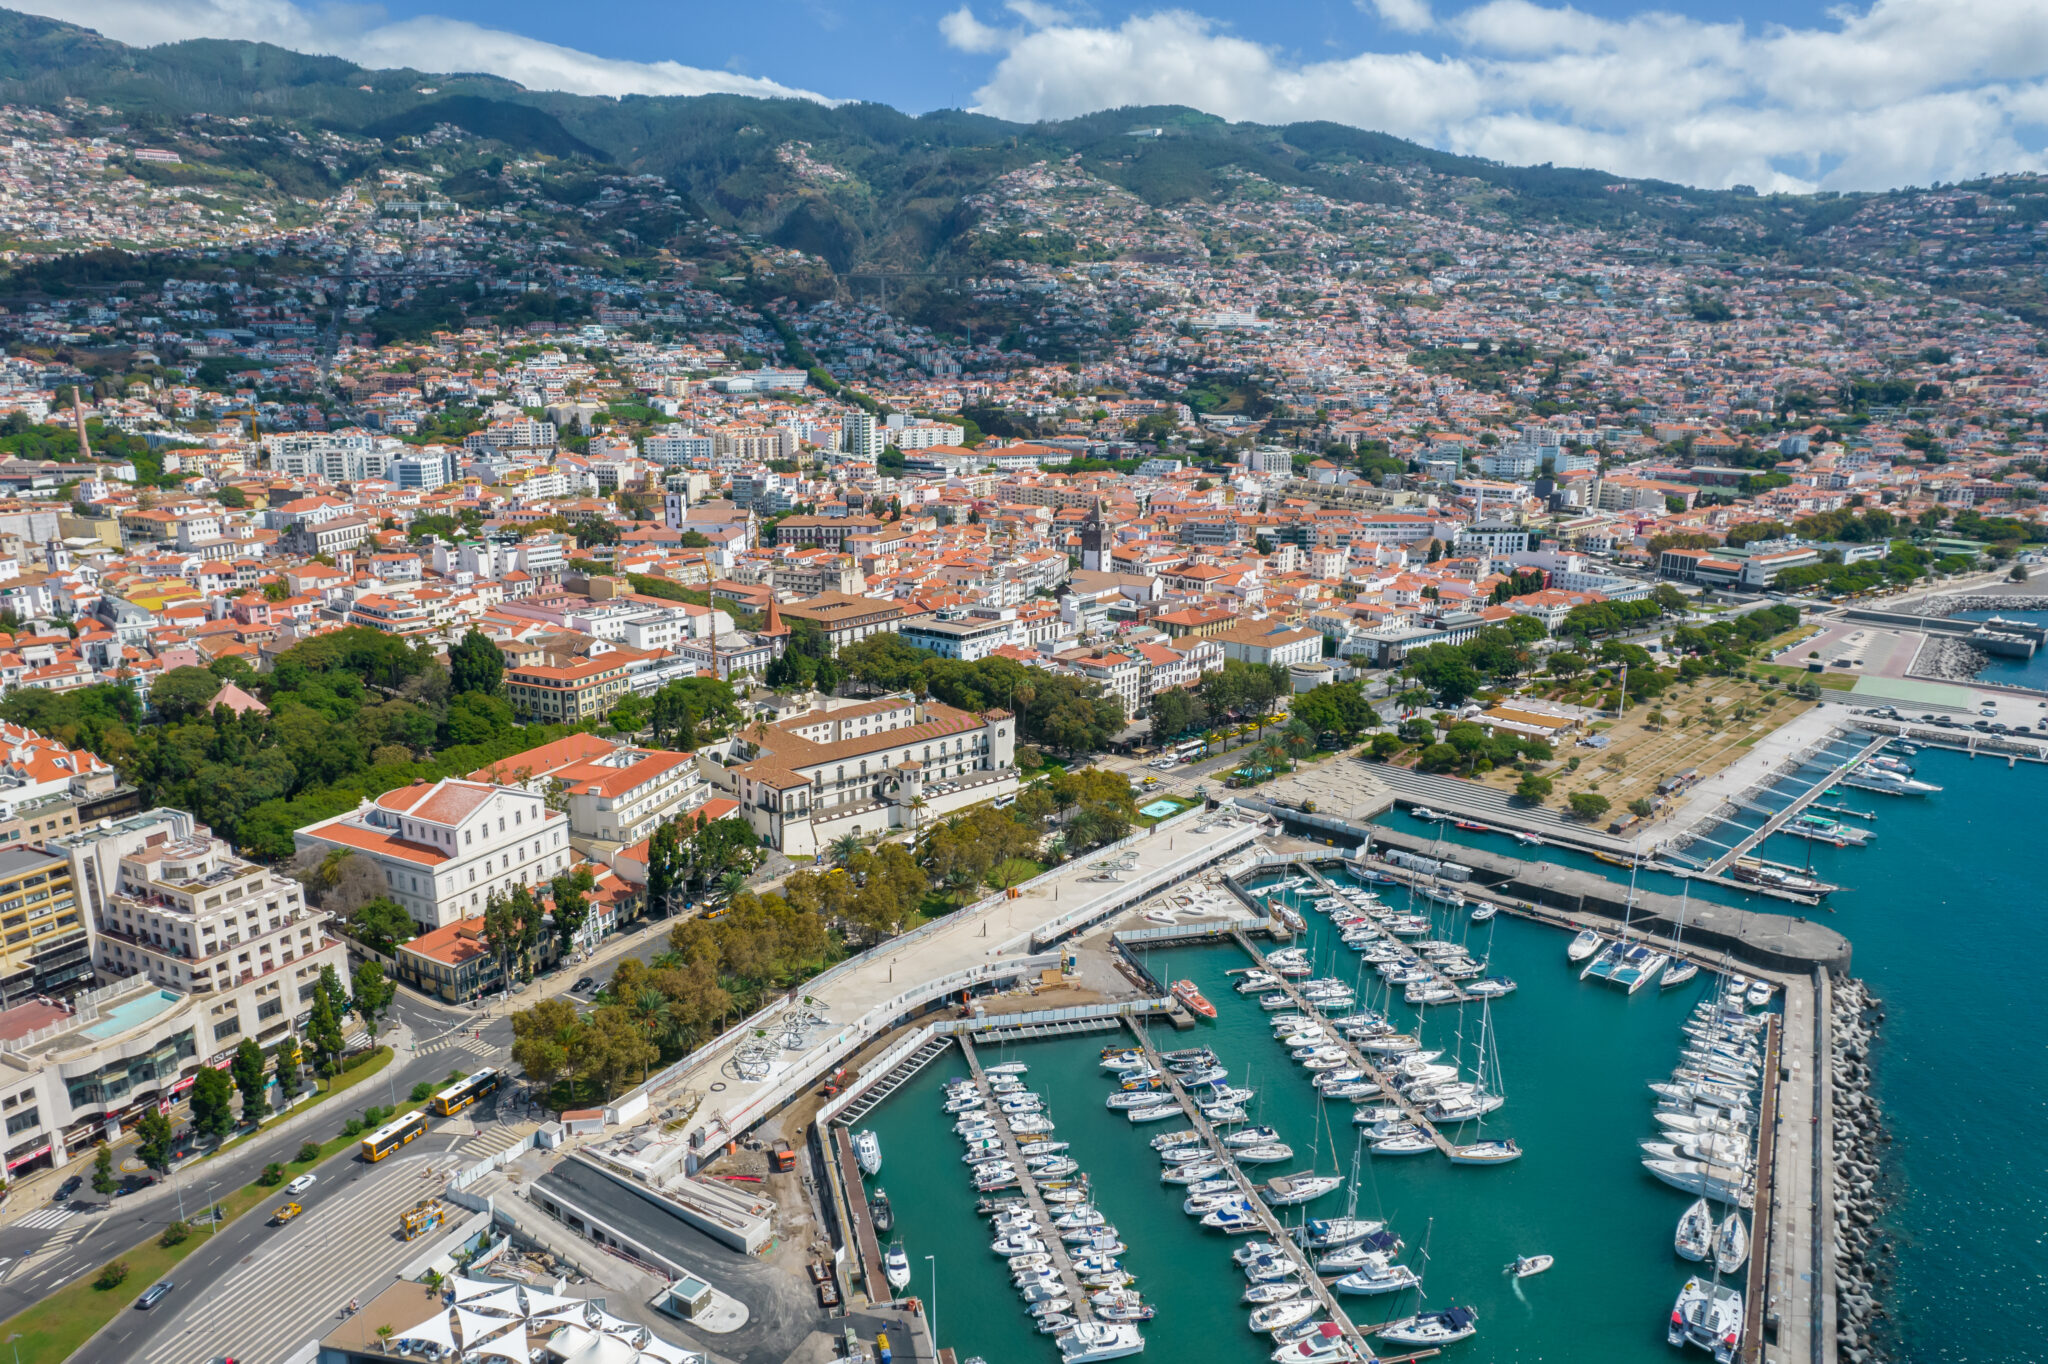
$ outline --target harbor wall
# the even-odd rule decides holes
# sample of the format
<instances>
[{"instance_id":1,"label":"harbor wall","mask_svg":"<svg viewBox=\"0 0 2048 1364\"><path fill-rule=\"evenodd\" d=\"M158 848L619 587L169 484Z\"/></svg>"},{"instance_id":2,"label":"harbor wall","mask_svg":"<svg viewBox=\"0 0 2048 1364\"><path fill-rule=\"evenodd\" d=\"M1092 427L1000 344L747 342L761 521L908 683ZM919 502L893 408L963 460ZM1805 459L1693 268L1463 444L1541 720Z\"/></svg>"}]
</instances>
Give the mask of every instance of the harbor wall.
<instances>
[{"instance_id":1,"label":"harbor wall","mask_svg":"<svg viewBox=\"0 0 2048 1364\"><path fill-rule=\"evenodd\" d=\"M1460 845L1456 861L1472 870L1472 883L1580 918L1603 918L1618 925L1625 919L1637 930L1669 937L1683 924L1683 941L1690 946L1727 954L1767 971L1805 974L1820 966L1839 974L1848 974L1853 950L1847 937L1806 917L1759 912L1639 890L1633 912L1627 911L1628 887L1603 876L1571 868L1521 860ZM1391 847L1426 855L1434 840L1377 828L1371 833L1375 849Z\"/></svg>"}]
</instances>

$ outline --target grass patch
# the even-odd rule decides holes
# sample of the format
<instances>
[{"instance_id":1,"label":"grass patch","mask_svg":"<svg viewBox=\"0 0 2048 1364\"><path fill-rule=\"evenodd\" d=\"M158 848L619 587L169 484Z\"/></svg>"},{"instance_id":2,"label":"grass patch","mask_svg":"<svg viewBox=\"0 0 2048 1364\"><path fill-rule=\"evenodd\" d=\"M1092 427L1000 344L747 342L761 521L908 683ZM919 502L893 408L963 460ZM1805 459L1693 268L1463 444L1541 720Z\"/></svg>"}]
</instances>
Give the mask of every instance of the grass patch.
<instances>
[{"instance_id":1,"label":"grass patch","mask_svg":"<svg viewBox=\"0 0 2048 1364\"><path fill-rule=\"evenodd\" d=\"M1043 873L1046 869L1042 863L1024 857L1013 857L993 868L988 878L1000 887L1018 885Z\"/></svg>"},{"instance_id":2,"label":"grass patch","mask_svg":"<svg viewBox=\"0 0 2048 1364\"><path fill-rule=\"evenodd\" d=\"M256 1208L270 1209L290 1200L282 1188L250 1183L214 1200L224 1213L220 1226L195 1226L186 1241L164 1248L155 1234L102 1262L123 1261L130 1267L126 1279L114 1289L96 1288L97 1267L0 1324L0 1338L12 1338L24 1364L59 1364L124 1310L131 1310L135 1299L227 1224ZM360 1136L338 1135L321 1144L314 1160L282 1162L290 1173L298 1173L360 1143ZM339 1079L321 1098L343 1092L389 1063L392 1049L384 1047L381 1057L363 1063ZM424 1106L416 1102L400 1107L401 1114Z\"/></svg>"},{"instance_id":3,"label":"grass patch","mask_svg":"<svg viewBox=\"0 0 2048 1364\"><path fill-rule=\"evenodd\" d=\"M1760 663L1751 666L1753 671L1762 676L1774 677L1786 682L1811 682L1825 689L1843 691L1853 690L1857 679L1857 673L1838 670L1831 670L1820 673L1811 672L1805 668L1779 664Z\"/></svg>"},{"instance_id":4,"label":"grass patch","mask_svg":"<svg viewBox=\"0 0 2048 1364\"><path fill-rule=\"evenodd\" d=\"M245 1132L227 1141L205 1158L210 1159L245 1142L322 1103L338 1094L344 1093L381 1071L394 1060L393 1048L381 1046L351 1068L327 1082L327 1088L317 1093L315 1097L286 1111L267 1118L252 1132Z\"/></svg>"}]
</instances>

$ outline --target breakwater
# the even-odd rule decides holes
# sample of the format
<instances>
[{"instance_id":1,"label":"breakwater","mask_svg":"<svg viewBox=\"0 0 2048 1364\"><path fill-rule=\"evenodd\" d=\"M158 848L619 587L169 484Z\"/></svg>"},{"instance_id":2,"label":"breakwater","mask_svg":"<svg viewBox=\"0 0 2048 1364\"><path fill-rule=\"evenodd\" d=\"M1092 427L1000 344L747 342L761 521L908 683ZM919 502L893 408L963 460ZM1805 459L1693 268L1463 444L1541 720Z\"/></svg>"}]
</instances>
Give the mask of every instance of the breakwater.
<instances>
[{"instance_id":1,"label":"breakwater","mask_svg":"<svg viewBox=\"0 0 2048 1364\"><path fill-rule=\"evenodd\" d=\"M1861 982L1845 976L1834 983L1830 1024L1831 1045L1832 1191L1837 1337L1842 1356L1853 1364L1880 1364L1887 1358L1877 1340L1886 1332L1887 1316L1881 1297L1892 1267L1890 1244L1878 1223L1884 1209L1880 1178L1882 1147L1890 1141L1874 1098L1871 1050L1877 1022L1883 1017L1879 1003Z\"/></svg>"},{"instance_id":2,"label":"breakwater","mask_svg":"<svg viewBox=\"0 0 2048 1364\"><path fill-rule=\"evenodd\" d=\"M1806 974L1818 966L1840 975L1849 971L1852 952L1850 940L1827 926L1801 916L1760 912L1638 889L1631 910L1627 885L1594 873L1546 863L1525 861L1470 847L1458 847L1456 860L1471 870L1474 883L1558 913L1578 926L1618 927L1625 921L1638 933L1672 937L1682 929L1683 942L1697 952L1730 956L1745 964L1776 972ZM1424 855L1436 844L1432 840L1383 829L1374 832L1374 849L1392 847Z\"/></svg>"},{"instance_id":3,"label":"breakwater","mask_svg":"<svg viewBox=\"0 0 2048 1364\"><path fill-rule=\"evenodd\" d=\"M1990 663L1989 655L1967 641L1967 637L1929 635L1925 639L1908 672L1909 676L1943 681L1967 683L1976 678Z\"/></svg>"}]
</instances>

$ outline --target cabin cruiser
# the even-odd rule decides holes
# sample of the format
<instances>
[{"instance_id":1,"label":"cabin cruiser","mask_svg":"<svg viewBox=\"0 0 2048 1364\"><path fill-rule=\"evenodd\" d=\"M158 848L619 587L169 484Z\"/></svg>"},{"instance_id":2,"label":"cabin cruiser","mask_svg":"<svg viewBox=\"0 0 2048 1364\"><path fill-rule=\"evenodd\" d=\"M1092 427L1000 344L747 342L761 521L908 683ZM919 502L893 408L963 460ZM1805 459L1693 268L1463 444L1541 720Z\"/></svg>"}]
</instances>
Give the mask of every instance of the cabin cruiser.
<instances>
[{"instance_id":1,"label":"cabin cruiser","mask_svg":"<svg viewBox=\"0 0 2048 1364\"><path fill-rule=\"evenodd\" d=\"M1477 1312L1474 1308L1454 1306L1440 1311L1423 1313L1377 1332L1378 1338L1391 1343L1425 1348L1439 1347L1467 1338L1476 1333Z\"/></svg>"},{"instance_id":2,"label":"cabin cruiser","mask_svg":"<svg viewBox=\"0 0 2048 1364\"><path fill-rule=\"evenodd\" d=\"M1055 1338L1063 1364L1090 1364L1140 1353L1145 1344L1135 1324L1128 1323L1082 1322Z\"/></svg>"},{"instance_id":3,"label":"cabin cruiser","mask_svg":"<svg viewBox=\"0 0 2048 1364\"><path fill-rule=\"evenodd\" d=\"M864 1129L853 1136L852 1143L855 1156L862 1171L870 1176L878 1174L883 1160L879 1138L872 1130Z\"/></svg>"},{"instance_id":4,"label":"cabin cruiser","mask_svg":"<svg viewBox=\"0 0 2048 1364\"><path fill-rule=\"evenodd\" d=\"M1339 1294L1373 1295L1402 1291L1417 1285L1420 1279L1411 1268L1381 1258L1369 1261L1359 1269L1343 1275L1330 1286Z\"/></svg>"},{"instance_id":5,"label":"cabin cruiser","mask_svg":"<svg viewBox=\"0 0 2048 1364\"><path fill-rule=\"evenodd\" d=\"M1334 1249L1361 1241L1385 1228L1385 1222L1349 1217L1310 1219L1295 1231L1295 1236L1300 1245L1309 1249Z\"/></svg>"}]
</instances>

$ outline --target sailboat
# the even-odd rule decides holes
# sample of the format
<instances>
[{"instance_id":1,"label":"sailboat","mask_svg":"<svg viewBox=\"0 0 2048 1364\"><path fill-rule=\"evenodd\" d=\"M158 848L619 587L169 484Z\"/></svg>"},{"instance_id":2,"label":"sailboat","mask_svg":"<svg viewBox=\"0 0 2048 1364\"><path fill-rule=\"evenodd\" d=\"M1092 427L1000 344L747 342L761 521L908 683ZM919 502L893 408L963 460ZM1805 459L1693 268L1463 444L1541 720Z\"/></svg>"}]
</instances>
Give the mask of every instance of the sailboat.
<instances>
[{"instance_id":1,"label":"sailboat","mask_svg":"<svg viewBox=\"0 0 2048 1364\"><path fill-rule=\"evenodd\" d=\"M1439 1347L1465 1339L1476 1333L1477 1312L1473 1308L1455 1306L1435 1312L1426 1311L1426 1290L1423 1281L1428 1266L1430 1241L1433 1231L1433 1218L1422 1251L1423 1268L1416 1281L1418 1300L1416 1314L1383 1327L1376 1333L1379 1339L1395 1344L1426 1348Z\"/></svg>"},{"instance_id":2,"label":"sailboat","mask_svg":"<svg viewBox=\"0 0 2048 1364\"><path fill-rule=\"evenodd\" d=\"M1738 1272L1750 1254L1748 1231L1739 1212L1731 1211L1721 1224L1714 1238L1714 1259L1717 1272L1723 1275L1732 1275Z\"/></svg>"},{"instance_id":3,"label":"sailboat","mask_svg":"<svg viewBox=\"0 0 2048 1364\"><path fill-rule=\"evenodd\" d=\"M1481 1138L1473 1143L1453 1146L1447 1156L1452 1163L1470 1165L1500 1165L1519 1159L1523 1152L1513 1138L1489 1139L1483 1137L1487 1104L1474 1104L1477 1109ZM1481 1035L1479 1045L1479 1094L1504 1099L1504 1084L1498 1053L1497 1040L1490 1022L1490 999L1482 1003Z\"/></svg>"},{"instance_id":4,"label":"sailboat","mask_svg":"<svg viewBox=\"0 0 2048 1364\"><path fill-rule=\"evenodd\" d=\"M1696 976L1699 969L1697 962L1682 956L1674 955L1661 980L1660 989L1670 988L1683 984ZM1674 944L1682 945L1686 911L1689 901L1689 877L1684 884L1677 928L1674 937Z\"/></svg>"},{"instance_id":5,"label":"sailboat","mask_svg":"<svg viewBox=\"0 0 2048 1364\"><path fill-rule=\"evenodd\" d=\"M1711 1207L1706 1197L1700 1197L1687 1209L1678 1222L1674 1240L1674 1250L1680 1257L1693 1262L1705 1262L1712 1252L1713 1222Z\"/></svg>"}]
</instances>

